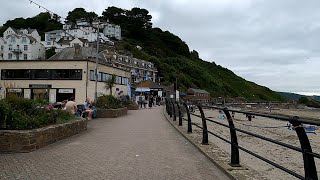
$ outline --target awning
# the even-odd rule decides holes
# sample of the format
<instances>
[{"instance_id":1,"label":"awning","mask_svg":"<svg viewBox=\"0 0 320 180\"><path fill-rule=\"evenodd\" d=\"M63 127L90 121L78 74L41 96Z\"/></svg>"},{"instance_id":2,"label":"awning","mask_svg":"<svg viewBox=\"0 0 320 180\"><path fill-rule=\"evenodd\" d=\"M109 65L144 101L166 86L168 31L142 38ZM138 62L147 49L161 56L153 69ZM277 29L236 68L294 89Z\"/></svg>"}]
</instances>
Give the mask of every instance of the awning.
<instances>
[{"instance_id":1,"label":"awning","mask_svg":"<svg viewBox=\"0 0 320 180\"><path fill-rule=\"evenodd\" d=\"M135 91L138 92L150 92L150 88L144 87L140 88L142 87L137 87Z\"/></svg>"}]
</instances>

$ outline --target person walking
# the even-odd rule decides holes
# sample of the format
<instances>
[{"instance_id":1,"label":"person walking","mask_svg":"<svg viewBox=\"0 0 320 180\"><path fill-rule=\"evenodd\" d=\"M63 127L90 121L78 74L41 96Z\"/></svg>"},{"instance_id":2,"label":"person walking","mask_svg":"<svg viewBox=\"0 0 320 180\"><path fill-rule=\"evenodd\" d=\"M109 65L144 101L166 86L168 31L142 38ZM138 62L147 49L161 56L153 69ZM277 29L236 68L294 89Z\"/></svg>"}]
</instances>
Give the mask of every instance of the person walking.
<instances>
[{"instance_id":1,"label":"person walking","mask_svg":"<svg viewBox=\"0 0 320 180\"><path fill-rule=\"evenodd\" d=\"M149 98L149 108L152 108L153 101L153 97L152 94Z\"/></svg>"}]
</instances>

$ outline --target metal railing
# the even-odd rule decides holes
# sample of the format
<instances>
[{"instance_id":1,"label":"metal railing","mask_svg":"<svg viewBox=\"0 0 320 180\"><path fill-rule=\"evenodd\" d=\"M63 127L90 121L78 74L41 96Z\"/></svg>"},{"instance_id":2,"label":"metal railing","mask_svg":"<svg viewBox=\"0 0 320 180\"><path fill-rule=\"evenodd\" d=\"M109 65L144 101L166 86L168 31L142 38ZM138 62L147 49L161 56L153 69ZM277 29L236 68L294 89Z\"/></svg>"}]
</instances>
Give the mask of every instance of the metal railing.
<instances>
[{"instance_id":1,"label":"metal railing","mask_svg":"<svg viewBox=\"0 0 320 180\"><path fill-rule=\"evenodd\" d=\"M182 103L174 102L173 100L167 99L166 102L166 114L167 112L171 119L173 115L173 121L176 121L176 113L179 117L179 126L183 125L182 120L187 121L188 126L187 131L188 133L192 133L192 125L202 129L202 144L207 145L208 143L208 133L230 144L231 146L231 155L230 166L237 167L241 166L240 163L239 149L281 170L299 179L316 180L318 179L316 166L314 159L315 157L320 159L320 154L312 152L312 150L309 139L303 126L305 124L315 125L319 126L320 122L312 120L306 119L300 119L299 117L295 116L288 117L275 115L266 114L251 112L235 110L214 106L203 106L199 104L197 106L200 112L200 116L194 113L190 113L188 105L186 103ZM233 118L229 113L238 113L245 114L249 121L254 116L276 119L289 122L295 131L298 137L301 147L298 147L275 140L252 132L237 128L235 126L233 122ZM237 137L237 132L240 132L283 147L302 153L303 158L304 170L305 173L304 176L293 171L279 164L245 148L239 145ZM228 120L228 125L205 117L203 109L204 108L214 109L222 111L226 116L227 122ZM229 128L230 132L230 140L227 139L214 132L208 130L207 126L207 122L213 123L222 126ZM191 116L197 117L201 118L202 122L202 126L192 122ZM182 105L186 113L187 119L182 117Z\"/></svg>"}]
</instances>

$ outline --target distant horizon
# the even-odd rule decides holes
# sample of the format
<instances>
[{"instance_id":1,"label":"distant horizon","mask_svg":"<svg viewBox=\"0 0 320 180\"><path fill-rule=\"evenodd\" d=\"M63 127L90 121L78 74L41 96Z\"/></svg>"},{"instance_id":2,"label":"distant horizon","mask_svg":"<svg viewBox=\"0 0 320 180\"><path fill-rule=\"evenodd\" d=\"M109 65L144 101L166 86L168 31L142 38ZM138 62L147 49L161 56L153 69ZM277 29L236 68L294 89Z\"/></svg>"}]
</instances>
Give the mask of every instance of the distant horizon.
<instances>
[{"instance_id":1,"label":"distant horizon","mask_svg":"<svg viewBox=\"0 0 320 180\"><path fill-rule=\"evenodd\" d=\"M293 93L301 95L310 96L320 96L320 92L290 92L288 93Z\"/></svg>"}]
</instances>

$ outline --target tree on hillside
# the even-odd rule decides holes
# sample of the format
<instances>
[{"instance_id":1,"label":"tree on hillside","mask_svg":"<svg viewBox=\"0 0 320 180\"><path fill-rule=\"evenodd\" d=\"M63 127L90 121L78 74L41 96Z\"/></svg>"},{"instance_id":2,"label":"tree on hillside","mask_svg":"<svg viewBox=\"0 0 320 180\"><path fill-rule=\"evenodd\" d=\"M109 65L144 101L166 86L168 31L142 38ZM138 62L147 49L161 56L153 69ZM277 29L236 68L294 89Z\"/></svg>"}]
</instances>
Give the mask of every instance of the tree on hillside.
<instances>
[{"instance_id":1,"label":"tree on hillside","mask_svg":"<svg viewBox=\"0 0 320 180\"><path fill-rule=\"evenodd\" d=\"M105 21L109 21L111 23L117 24L122 26L127 22L126 11L126 10L112 6L113 7L109 7L103 11L102 16L102 17Z\"/></svg>"},{"instance_id":2,"label":"tree on hillside","mask_svg":"<svg viewBox=\"0 0 320 180\"><path fill-rule=\"evenodd\" d=\"M60 29L62 28L62 25L58 16L52 15L51 14L46 12L42 12L35 16L30 18L25 19L23 18L16 18L13 20L8 20L3 26L0 30L1 36L2 36L4 31L9 27L19 29L23 28L26 29L28 28L37 29L43 40L44 38L44 32Z\"/></svg>"},{"instance_id":3,"label":"tree on hillside","mask_svg":"<svg viewBox=\"0 0 320 180\"><path fill-rule=\"evenodd\" d=\"M66 18L68 22L70 22L74 24L76 24L76 21L80 19L84 19L90 22L91 23L93 23L91 22L99 16L94 12L88 12L83 8L76 8L72 11L69 11L68 14L67 18Z\"/></svg>"}]
</instances>

